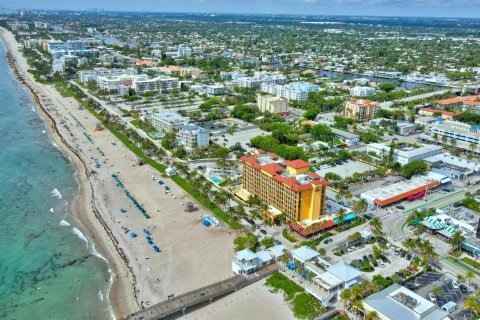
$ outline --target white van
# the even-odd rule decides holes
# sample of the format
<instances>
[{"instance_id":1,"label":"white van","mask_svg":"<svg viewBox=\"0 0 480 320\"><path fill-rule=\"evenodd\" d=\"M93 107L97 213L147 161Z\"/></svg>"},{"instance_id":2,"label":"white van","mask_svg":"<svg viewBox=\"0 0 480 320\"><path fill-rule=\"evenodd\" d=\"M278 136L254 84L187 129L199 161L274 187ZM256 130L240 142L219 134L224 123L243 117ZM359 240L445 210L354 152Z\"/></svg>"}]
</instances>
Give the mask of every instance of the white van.
<instances>
[{"instance_id":1,"label":"white van","mask_svg":"<svg viewBox=\"0 0 480 320\"><path fill-rule=\"evenodd\" d=\"M450 301L448 302L442 306L442 309L450 314L451 313L455 311L458 307L456 303L452 301Z\"/></svg>"}]
</instances>

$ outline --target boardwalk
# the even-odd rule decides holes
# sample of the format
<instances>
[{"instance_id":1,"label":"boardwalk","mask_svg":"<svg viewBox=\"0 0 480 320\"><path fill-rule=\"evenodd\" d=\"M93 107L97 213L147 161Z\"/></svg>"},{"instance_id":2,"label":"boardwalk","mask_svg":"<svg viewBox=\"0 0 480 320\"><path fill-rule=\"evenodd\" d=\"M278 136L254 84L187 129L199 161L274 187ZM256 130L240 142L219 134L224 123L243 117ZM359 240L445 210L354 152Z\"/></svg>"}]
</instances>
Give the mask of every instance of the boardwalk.
<instances>
[{"instance_id":1,"label":"boardwalk","mask_svg":"<svg viewBox=\"0 0 480 320\"><path fill-rule=\"evenodd\" d=\"M179 312L185 312L188 308L196 306L222 296L226 295L264 278L278 270L278 265L275 263L257 271L257 273L247 276L241 275L237 275L230 278L202 288L177 296L125 317L128 320L148 320L161 319Z\"/></svg>"}]
</instances>

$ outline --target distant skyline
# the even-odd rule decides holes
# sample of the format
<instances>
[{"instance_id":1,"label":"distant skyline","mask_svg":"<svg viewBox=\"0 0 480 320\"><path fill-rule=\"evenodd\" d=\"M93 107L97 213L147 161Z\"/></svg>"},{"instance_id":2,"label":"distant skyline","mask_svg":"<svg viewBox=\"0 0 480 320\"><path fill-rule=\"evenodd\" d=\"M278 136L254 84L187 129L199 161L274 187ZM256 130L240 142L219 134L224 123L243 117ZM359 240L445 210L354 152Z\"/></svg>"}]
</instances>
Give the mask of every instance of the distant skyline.
<instances>
[{"instance_id":1,"label":"distant skyline","mask_svg":"<svg viewBox=\"0 0 480 320\"><path fill-rule=\"evenodd\" d=\"M480 18L480 0L142 0L138 1L114 0L85 0L81 1L61 0L4 0L0 5L6 8L30 9L79 10L91 9L95 8L113 11L172 12L200 12L223 13L250 13L328 15L357 15L380 16L414 16L437 17L459 17Z\"/></svg>"}]
</instances>

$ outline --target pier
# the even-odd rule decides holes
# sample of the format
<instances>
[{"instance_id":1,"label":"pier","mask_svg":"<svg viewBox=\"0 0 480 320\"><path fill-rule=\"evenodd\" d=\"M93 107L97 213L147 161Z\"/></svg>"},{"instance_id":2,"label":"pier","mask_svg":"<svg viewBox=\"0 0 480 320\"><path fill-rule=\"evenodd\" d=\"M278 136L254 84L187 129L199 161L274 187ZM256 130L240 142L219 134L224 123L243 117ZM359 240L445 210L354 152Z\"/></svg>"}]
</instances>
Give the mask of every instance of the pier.
<instances>
[{"instance_id":1,"label":"pier","mask_svg":"<svg viewBox=\"0 0 480 320\"><path fill-rule=\"evenodd\" d=\"M188 309L206 303L210 303L215 299L234 292L244 287L263 279L278 270L279 266L275 263L258 270L254 274L244 275L237 275L227 279L171 298L132 314L126 316L124 320L151 320L164 319L170 316L174 317L175 314L182 315L186 313Z\"/></svg>"}]
</instances>

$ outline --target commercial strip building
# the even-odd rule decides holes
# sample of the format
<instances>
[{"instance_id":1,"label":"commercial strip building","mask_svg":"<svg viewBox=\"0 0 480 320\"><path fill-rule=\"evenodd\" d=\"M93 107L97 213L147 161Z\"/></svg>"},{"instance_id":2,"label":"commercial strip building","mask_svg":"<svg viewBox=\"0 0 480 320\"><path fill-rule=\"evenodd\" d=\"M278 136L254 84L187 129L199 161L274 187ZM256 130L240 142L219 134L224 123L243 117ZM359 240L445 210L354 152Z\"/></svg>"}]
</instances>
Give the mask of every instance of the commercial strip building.
<instances>
[{"instance_id":1,"label":"commercial strip building","mask_svg":"<svg viewBox=\"0 0 480 320\"><path fill-rule=\"evenodd\" d=\"M257 98L257 105L260 111L273 113L288 112L288 108L289 104L287 99L277 97L271 94L259 93L258 92L256 96Z\"/></svg>"},{"instance_id":2,"label":"commercial strip building","mask_svg":"<svg viewBox=\"0 0 480 320\"><path fill-rule=\"evenodd\" d=\"M474 174L478 174L480 171L480 165L476 162L461 158L448 153L443 153L430 157L426 158L423 160L430 164L432 171L454 179L463 179L470 175Z\"/></svg>"},{"instance_id":3,"label":"commercial strip building","mask_svg":"<svg viewBox=\"0 0 480 320\"><path fill-rule=\"evenodd\" d=\"M181 125L187 124L189 122L189 118L181 116L177 113L164 111L166 112L158 112L151 115L150 120L152 124L158 131L167 132L171 132L179 128L180 124Z\"/></svg>"},{"instance_id":4,"label":"commercial strip building","mask_svg":"<svg viewBox=\"0 0 480 320\"><path fill-rule=\"evenodd\" d=\"M422 160L426 158L441 154L443 151L443 147L435 145L423 145L417 148L413 146L405 145L407 146L400 146L394 148L394 153L393 160L403 165L410 163L415 160ZM370 143L367 148L367 152L374 152L377 156L381 158L385 157L389 155L391 146L379 143Z\"/></svg>"},{"instance_id":5,"label":"commercial strip building","mask_svg":"<svg viewBox=\"0 0 480 320\"><path fill-rule=\"evenodd\" d=\"M380 109L380 105L376 102L364 99L352 99L346 103L344 115L345 117L361 121L363 121L375 118L376 115Z\"/></svg>"},{"instance_id":6,"label":"commercial strip building","mask_svg":"<svg viewBox=\"0 0 480 320\"><path fill-rule=\"evenodd\" d=\"M438 320L449 319L448 316L449 313L441 309L435 304L399 284L392 284L392 285L370 296L363 301L364 308L366 313L373 311L377 312L379 319L384 320Z\"/></svg>"},{"instance_id":7,"label":"commercial strip building","mask_svg":"<svg viewBox=\"0 0 480 320\"><path fill-rule=\"evenodd\" d=\"M428 191L441 185L452 181L451 179L440 174L432 172L427 173L429 174L414 177L409 180L398 182L387 186L383 186L378 188L361 193L360 197L366 200L369 204L383 207L403 200L410 196L413 196L424 193L425 197L428 193Z\"/></svg>"},{"instance_id":8,"label":"commercial strip building","mask_svg":"<svg viewBox=\"0 0 480 320\"><path fill-rule=\"evenodd\" d=\"M461 149L477 153L480 152L480 126L470 125L455 121L449 121L441 119L437 119L434 123L429 124L426 130L428 132L428 136L423 135L420 139L450 145Z\"/></svg>"},{"instance_id":9,"label":"commercial strip building","mask_svg":"<svg viewBox=\"0 0 480 320\"><path fill-rule=\"evenodd\" d=\"M461 112L457 111L453 112L440 109L426 108L420 108L418 112L419 115L426 116L433 116L439 114L440 117L445 120L453 120L454 117L461 114ZM438 100L441 101L443 100Z\"/></svg>"},{"instance_id":10,"label":"commercial strip building","mask_svg":"<svg viewBox=\"0 0 480 320\"><path fill-rule=\"evenodd\" d=\"M317 174L309 171L310 167L309 163L301 160L286 161L275 154L271 153L253 156L245 156L241 158L243 165L243 178L242 187L248 194L257 196L268 205L271 207L266 214L273 219L280 216L281 214L285 214L287 221L299 226L304 229L312 225L321 224L320 218L325 215L326 186L330 183Z\"/></svg>"},{"instance_id":11,"label":"commercial strip building","mask_svg":"<svg viewBox=\"0 0 480 320\"><path fill-rule=\"evenodd\" d=\"M197 125L191 124L182 124L178 126L178 131L176 135L177 141L188 149L193 149L199 147L204 147L209 145L209 131Z\"/></svg>"}]
</instances>

